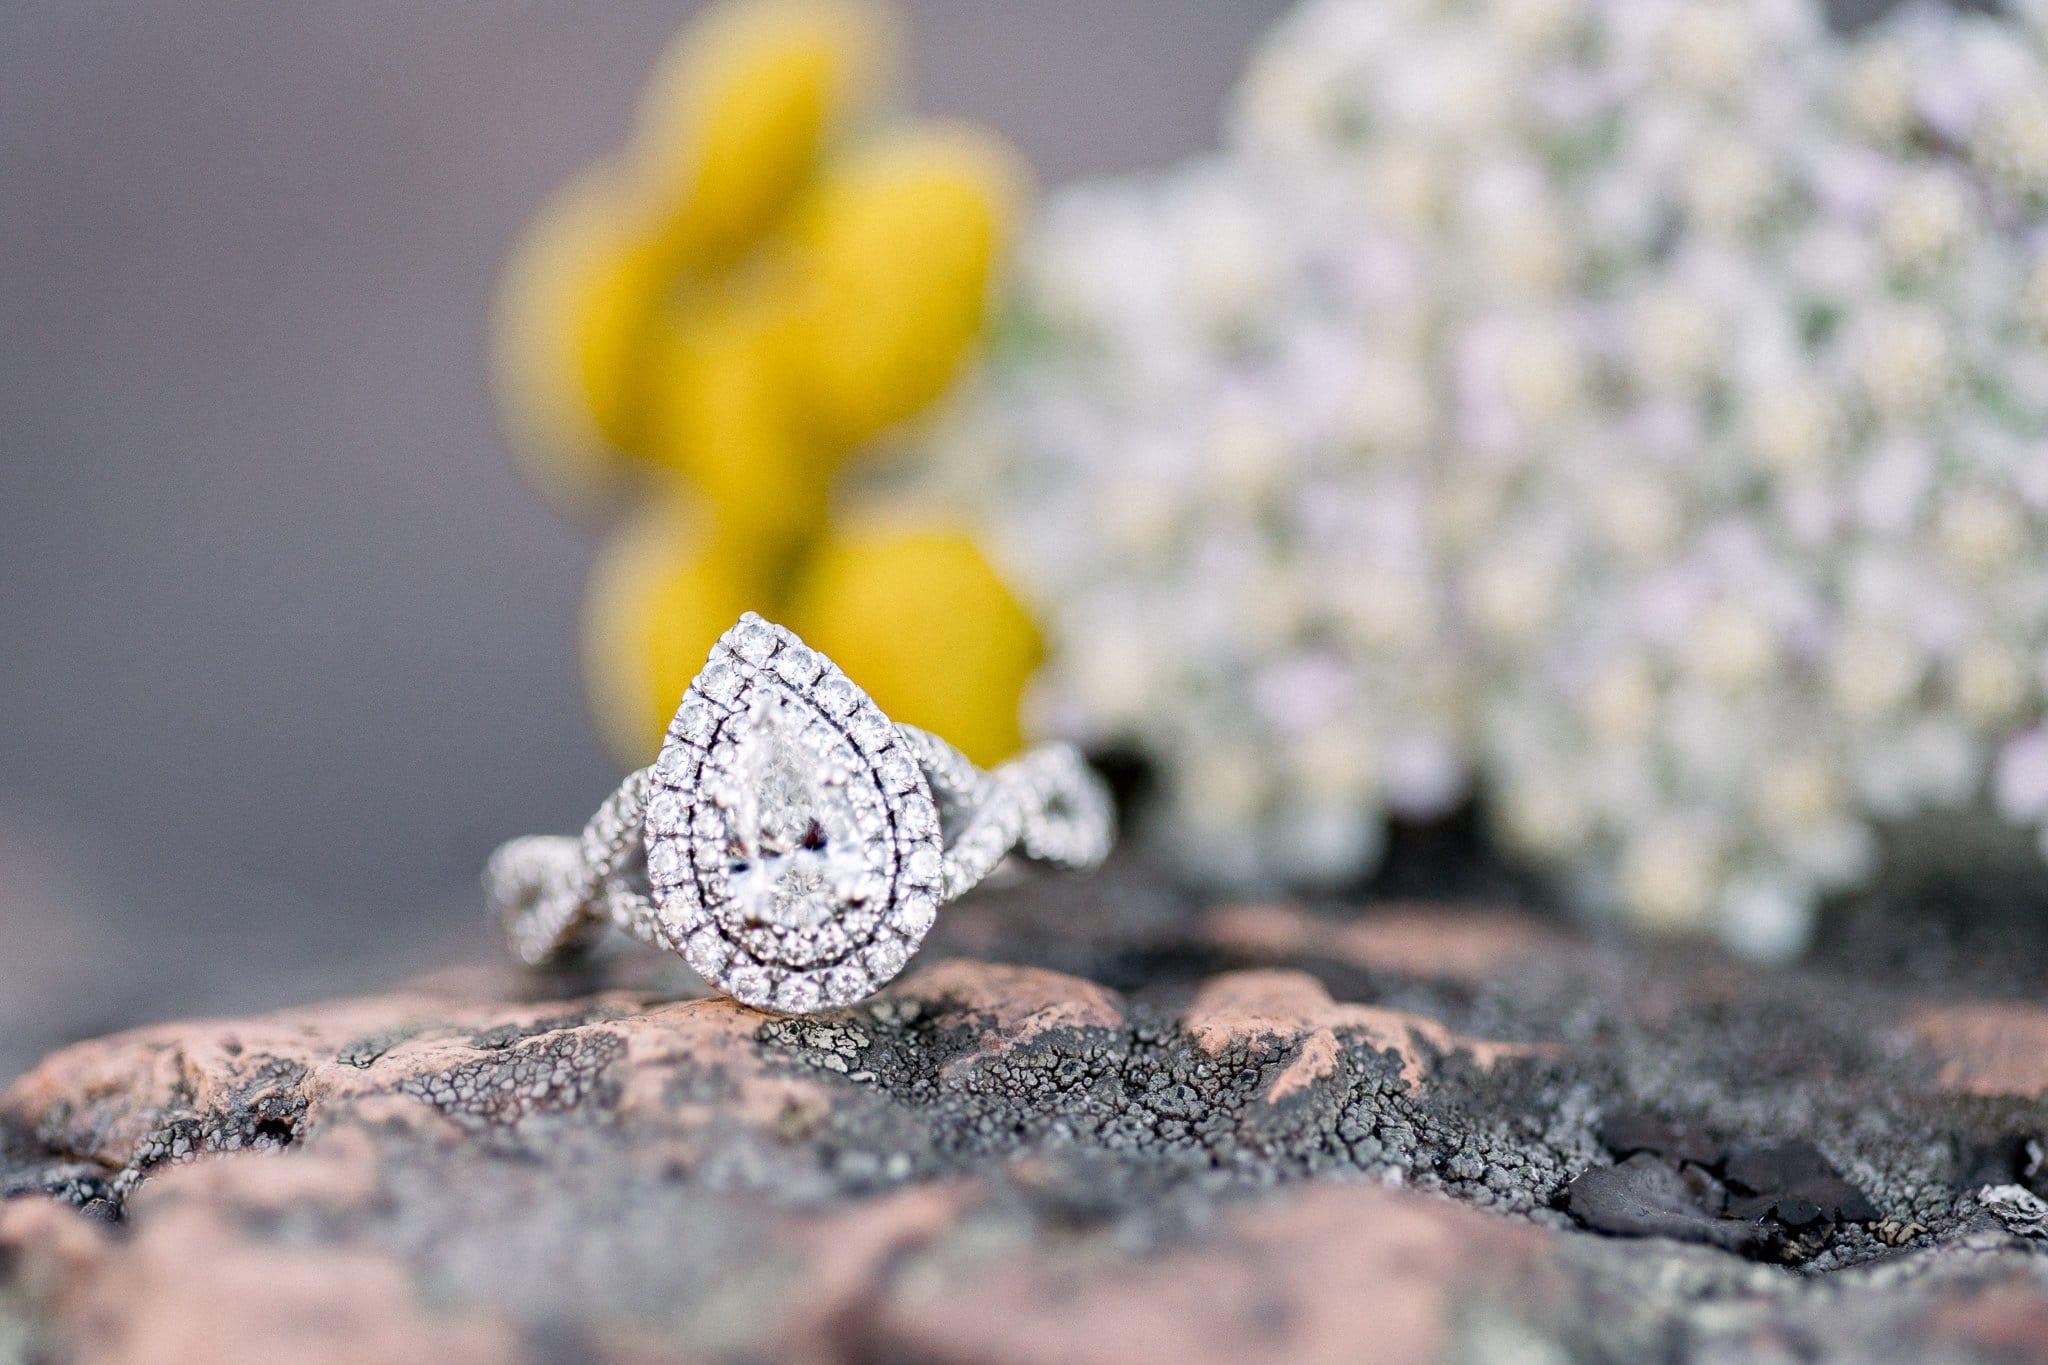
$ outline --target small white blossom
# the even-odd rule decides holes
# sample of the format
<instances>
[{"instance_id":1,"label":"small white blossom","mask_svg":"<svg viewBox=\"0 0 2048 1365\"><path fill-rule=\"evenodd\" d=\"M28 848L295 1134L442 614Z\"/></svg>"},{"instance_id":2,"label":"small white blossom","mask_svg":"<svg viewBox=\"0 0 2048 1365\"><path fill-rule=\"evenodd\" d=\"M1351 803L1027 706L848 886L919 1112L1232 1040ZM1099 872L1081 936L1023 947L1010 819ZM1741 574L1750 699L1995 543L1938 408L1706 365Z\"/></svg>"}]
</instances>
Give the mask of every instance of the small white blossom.
<instances>
[{"instance_id":1,"label":"small white blossom","mask_svg":"<svg viewBox=\"0 0 2048 1365\"><path fill-rule=\"evenodd\" d=\"M1718 886L1720 849L1702 821L1670 816L1645 828L1624 850L1621 875L1623 891L1633 915L1651 928L1666 930L1695 930L1706 927L1715 903Z\"/></svg>"},{"instance_id":2,"label":"small white blossom","mask_svg":"<svg viewBox=\"0 0 2048 1365\"><path fill-rule=\"evenodd\" d=\"M1936 532L1940 549L1959 574L1973 580L1986 580L2009 566L2025 547L2026 527L2024 516L2008 497L2001 497L1983 488L1960 488L1946 498L1939 511Z\"/></svg>"},{"instance_id":3,"label":"small white blossom","mask_svg":"<svg viewBox=\"0 0 2048 1365\"><path fill-rule=\"evenodd\" d=\"M1879 220L1879 239L1889 264L1901 273L1926 275L1949 262L1965 247L1973 230L1971 199L1959 176L1942 167L1914 171L1899 178Z\"/></svg>"}]
</instances>

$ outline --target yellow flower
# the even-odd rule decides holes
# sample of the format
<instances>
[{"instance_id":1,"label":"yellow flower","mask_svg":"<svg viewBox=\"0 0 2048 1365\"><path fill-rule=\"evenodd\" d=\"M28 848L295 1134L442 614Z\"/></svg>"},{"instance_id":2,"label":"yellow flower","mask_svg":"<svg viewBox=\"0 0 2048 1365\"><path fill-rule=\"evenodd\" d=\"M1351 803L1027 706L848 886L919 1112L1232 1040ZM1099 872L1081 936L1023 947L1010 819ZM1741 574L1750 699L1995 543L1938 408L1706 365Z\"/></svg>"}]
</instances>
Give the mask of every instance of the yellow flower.
<instances>
[{"instance_id":1,"label":"yellow flower","mask_svg":"<svg viewBox=\"0 0 2048 1365\"><path fill-rule=\"evenodd\" d=\"M706 499L726 536L755 543L764 557L780 563L820 531L826 511L829 486L821 455L789 387L788 325L778 299L758 289L708 290L675 305L660 322L648 423L647 459L683 474Z\"/></svg>"},{"instance_id":2,"label":"yellow flower","mask_svg":"<svg viewBox=\"0 0 2048 1365\"><path fill-rule=\"evenodd\" d=\"M629 377L669 273L662 253L627 207L618 167L607 164L569 183L539 214L507 263L492 321L495 390L509 441L542 491L579 512L587 512L615 485L622 470L622 453L637 444L635 406L628 398Z\"/></svg>"},{"instance_id":3,"label":"yellow flower","mask_svg":"<svg viewBox=\"0 0 2048 1365\"><path fill-rule=\"evenodd\" d=\"M858 0L760 0L714 7L673 43L644 92L635 138L625 153L570 184L536 217L512 257L501 283L494 325L497 388L509 435L542 490L583 512L614 488L629 456L641 452L650 436L648 408L658 397L656 321L674 290L729 265L778 222L813 179L830 134L847 123L876 89L894 37L884 11Z\"/></svg>"},{"instance_id":4,"label":"yellow flower","mask_svg":"<svg viewBox=\"0 0 2048 1365\"><path fill-rule=\"evenodd\" d=\"M797 225L796 287L800 292L797 358L811 410L827 439L849 448L926 407L947 388L983 329L991 276L1003 252L1024 177L1007 147L965 127L931 127L901 135L858 153L819 186Z\"/></svg>"},{"instance_id":5,"label":"yellow flower","mask_svg":"<svg viewBox=\"0 0 2048 1365\"><path fill-rule=\"evenodd\" d=\"M857 0L760 0L716 7L679 39L649 82L633 142L615 161L574 183L538 216L507 268L498 303L496 371L508 430L544 489L583 511L615 488L629 468L654 464L684 470L715 503L738 494L750 521L772 506L791 509L783 535L797 536L813 509L766 496L732 473L765 448L802 447L813 468L829 473L855 446L932 402L960 368L982 323L989 289L1024 177L999 141L961 126L915 124L843 146L888 67L894 33L883 9ZM701 449L730 429L734 405L780 409L778 440ZM771 462L765 482L785 482Z\"/></svg>"},{"instance_id":6,"label":"yellow flower","mask_svg":"<svg viewBox=\"0 0 2048 1365\"><path fill-rule=\"evenodd\" d=\"M1042 645L1034 624L963 527L942 518L876 517L839 529L814 557L792 600L785 623L834 660L895 720L927 728L951 741L979 764L1001 761L1022 746L1017 706L1026 683L1042 658Z\"/></svg>"},{"instance_id":7,"label":"yellow flower","mask_svg":"<svg viewBox=\"0 0 2048 1365\"><path fill-rule=\"evenodd\" d=\"M567 187L537 218L507 267L495 316L497 385L508 431L540 486L577 510L592 511L636 488L651 499L608 538L593 569L585 606L586 675L601 730L623 761L644 762L717 633L748 609L786 621L844 664L893 715L943 732L980 760L1000 758L1018 746L1017 703L1040 648L1030 621L963 530L949 523L831 525L833 479L851 455L934 403L973 354L1025 183L1014 156L992 136L948 123L874 127L871 115L893 59L895 27L874 0L726 0L683 33L648 81L631 141L617 156Z\"/></svg>"},{"instance_id":8,"label":"yellow flower","mask_svg":"<svg viewBox=\"0 0 2048 1365\"><path fill-rule=\"evenodd\" d=\"M652 761L682 693L704 664L712 644L745 610L758 609L768 598L772 573L743 546L723 539L690 502L669 491L613 531L601 548L588 582L584 615L584 670L594 716L607 747L624 766L636 767Z\"/></svg>"},{"instance_id":9,"label":"yellow flower","mask_svg":"<svg viewBox=\"0 0 2048 1365\"><path fill-rule=\"evenodd\" d=\"M634 149L644 194L653 205L661 228L694 270L712 269L744 251L775 225L812 178L831 138L861 114L887 82L898 37L888 11L860 0L759 0L713 7L670 46L643 93Z\"/></svg>"}]
</instances>

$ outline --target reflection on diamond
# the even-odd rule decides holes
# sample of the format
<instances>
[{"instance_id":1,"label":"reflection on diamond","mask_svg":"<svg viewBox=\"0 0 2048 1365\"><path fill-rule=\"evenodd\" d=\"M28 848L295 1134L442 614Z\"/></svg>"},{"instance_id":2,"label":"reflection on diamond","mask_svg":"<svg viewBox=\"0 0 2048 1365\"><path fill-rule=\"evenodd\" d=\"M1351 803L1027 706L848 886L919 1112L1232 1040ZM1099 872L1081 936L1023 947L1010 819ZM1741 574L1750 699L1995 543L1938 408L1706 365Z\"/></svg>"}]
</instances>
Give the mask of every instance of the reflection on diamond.
<instances>
[{"instance_id":1,"label":"reflection on diamond","mask_svg":"<svg viewBox=\"0 0 2048 1365\"><path fill-rule=\"evenodd\" d=\"M708 978L720 972L730 958L730 950L723 939L713 931L706 929L692 934L685 945L685 957L690 966L700 974Z\"/></svg>"},{"instance_id":2,"label":"reflection on diamond","mask_svg":"<svg viewBox=\"0 0 2048 1365\"><path fill-rule=\"evenodd\" d=\"M843 717L853 710L859 698L851 683L842 676L833 676L818 684L814 696L821 709L834 717Z\"/></svg>"},{"instance_id":3,"label":"reflection on diamond","mask_svg":"<svg viewBox=\"0 0 2048 1365\"><path fill-rule=\"evenodd\" d=\"M699 676L695 685L704 695L715 701L729 702L736 696L743 682L741 674L728 661L720 660L708 665Z\"/></svg>"},{"instance_id":4,"label":"reflection on diamond","mask_svg":"<svg viewBox=\"0 0 2048 1365\"><path fill-rule=\"evenodd\" d=\"M879 980L886 980L897 974L907 962L907 951L900 941L885 938L872 945L865 955L865 963L872 974Z\"/></svg>"},{"instance_id":5,"label":"reflection on diamond","mask_svg":"<svg viewBox=\"0 0 2048 1365\"><path fill-rule=\"evenodd\" d=\"M645 819L646 828L655 835L674 835L686 825L686 811L681 797L673 791L663 791L656 794L650 801Z\"/></svg>"},{"instance_id":6,"label":"reflection on diamond","mask_svg":"<svg viewBox=\"0 0 2048 1365\"><path fill-rule=\"evenodd\" d=\"M726 983L726 988L733 997L743 1003L760 1006L768 1004L772 987L772 981L765 969L755 965L746 965L732 972Z\"/></svg>"},{"instance_id":7,"label":"reflection on diamond","mask_svg":"<svg viewBox=\"0 0 2048 1365\"><path fill-rule=\"evenodd\" d=\"M777 642L773 631L764 621L757 619L743 621L732 633L733 649L743 658L756 665L764 663L773 652Z\"/></svg>"},{"instance_id":8,"label":"reflection on diamond","mask_svg":"<svg viewBox=\"0 0 2048 1365\"><path fill-rule=\"evenodd\" d=\"M919 938L930 929L934 923L936 910L936 898L926 892L912 892L898 907L894 916L895 923L906 932Z\"/></svg>"},{"instance_id":9,"label":"reflection on diamond","mask_svg":"<svg viewBox=\"0 0 2048 1365\"><path fill-rule=\"evenodd\" d=\"M807 1012L818 1008L822 1002L820 989L816 980L808 975L796 974L788 978L777 993L776 1002L779 1008L795 1012Z\"/></svg>"},{"instance_id":10,"label":"reflection on diamond","mask_svg":"<svg viewBox=\"0 0 2048 1365\"><path fill-rule=\"evenodd\" d=\"M797 686L807 685L818 676L822 668L819 656L807 647L800 645L793 645L784 649L774 662L775 671L785 680Z\"/></svg>"},{"instance_id":11,"label":"reflection on diamond","mask_svg":"<svg viewBox=\"0 0 2048 1365\"><path fill-rule=\"evenodd\" d=\"M843 903L866 893L870 862L845 785L828 782L831 766L804 736L798 707L777 689L761 688L741 727L730 780L721 794L731 858L725 882L744 921L815 936L832 923Z\"/></svg>"},{"instance_id":12,"label":"reflection on diamond","mask_svg":"<svg viewBox=\"0 0 2048 1365\"><path fill-rule=\"evenodd\" d=\"M651 878L658 882L666 883L675 880L681 869L681 861L677 846L671 841L664 841L655 844L648 853L648 871Z\"/></svg>"}]
</instances>

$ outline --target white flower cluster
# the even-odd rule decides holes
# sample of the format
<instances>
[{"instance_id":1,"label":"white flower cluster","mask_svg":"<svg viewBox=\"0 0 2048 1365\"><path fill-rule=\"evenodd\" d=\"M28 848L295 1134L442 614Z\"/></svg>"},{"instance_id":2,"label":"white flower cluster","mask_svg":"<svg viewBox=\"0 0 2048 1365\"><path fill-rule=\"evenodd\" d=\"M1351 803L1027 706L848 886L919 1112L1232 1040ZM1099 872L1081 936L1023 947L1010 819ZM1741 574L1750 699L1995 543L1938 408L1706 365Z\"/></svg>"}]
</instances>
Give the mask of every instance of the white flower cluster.
<instances>
[{"instance_id":1,"label":"white flower cluster","mask_svg":"<svg viewBox=\"0 0 2048 1365\"><path fill-rule=\"evenodd\" d=\"M1028 254L1011 328L954 441L1053 637L1043 722L1089 739L1135 743L1157 763L1165 788L1157 834L1193 873L1234 886L1343 880L1371 867L1389 814L1427 817L1478 791L1507 845L1563 874L1584 903L1659 928L1707 930L1760 957L1797 951L1820 896L1868 880L1887 823L1988 800L2021 826L2048 829L2048 157L2048 6L1998 17L1919 8L1844 40L1809 0L1309 0L1274 33L1251 66L1223 152L1159 180L1078 187L1055 199Z\"/></svg>"}]
</instances>

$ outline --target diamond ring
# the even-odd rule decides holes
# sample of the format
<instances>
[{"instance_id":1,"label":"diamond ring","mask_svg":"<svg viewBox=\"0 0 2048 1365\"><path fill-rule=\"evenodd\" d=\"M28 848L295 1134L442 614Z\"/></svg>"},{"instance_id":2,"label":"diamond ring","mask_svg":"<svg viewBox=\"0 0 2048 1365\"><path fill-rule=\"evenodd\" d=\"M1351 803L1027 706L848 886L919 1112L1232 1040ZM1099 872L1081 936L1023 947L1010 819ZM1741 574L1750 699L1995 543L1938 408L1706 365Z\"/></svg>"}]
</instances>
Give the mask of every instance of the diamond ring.
<instances>
[{"instance_id":1,"label":"diamond ring","mask_svg":"<svg viewBox=\"0 0 2048 1365\"><path fill-rule=\"evenodd\" d=\"M713 986L747 1005L796 1015L862 1000L900 972L932 926L938 908L981 882L1014 848L1033 859L1076 869L1100 864L1112 842L1113 812L1106 789L1070 744L1043 745L984 772L938 736L890 721L831 661L782 628L750 612L721 638L683 698L655 763L628 776L577 837L533 836L511 840L493 854L484 875L486 895L518 957L537 966L587 947L607 923L643 942L678 953Z\"/></svg>"}]
</instances>

